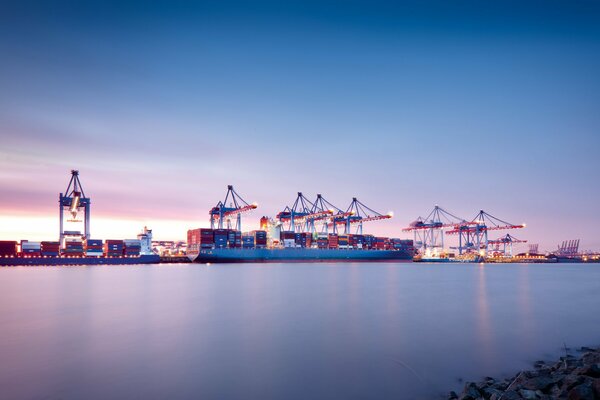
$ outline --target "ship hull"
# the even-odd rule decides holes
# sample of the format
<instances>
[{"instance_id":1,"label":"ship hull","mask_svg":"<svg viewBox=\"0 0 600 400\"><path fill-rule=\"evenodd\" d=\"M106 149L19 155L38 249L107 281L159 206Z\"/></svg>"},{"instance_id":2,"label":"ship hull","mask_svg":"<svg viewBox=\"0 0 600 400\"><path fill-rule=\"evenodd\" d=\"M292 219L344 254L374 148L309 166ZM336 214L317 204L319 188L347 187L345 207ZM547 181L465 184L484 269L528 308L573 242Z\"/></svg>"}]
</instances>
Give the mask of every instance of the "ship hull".
<instances>
[{"instance_id":1,"label":"ship hull","mask_svg":"<svg viewBox=\"0 0 600 400\"><path fill-rule=\"evenodd\" d=\"M157 255L142 255L138 257L52 257L24 257L0 258L0 266L57 266L80 265L110 265L151 264L160 262L160 257Z\"/></svg>"},{"instance_id":2,"label":"ship hull","mask_svg":"<svg viewBox=\"0 0 600 400\"><path fill-rule=\"evenodd\" d=\"M396 250L369 250L347 249L314 249L300 248L278 249L234 249L224 248L222 249L202 249L199 253L187 255L191 261L198 263L258 263L281 262L355 262L398 261L412 261L412 254L406 251Z\"/></svg>"}]
</instances>

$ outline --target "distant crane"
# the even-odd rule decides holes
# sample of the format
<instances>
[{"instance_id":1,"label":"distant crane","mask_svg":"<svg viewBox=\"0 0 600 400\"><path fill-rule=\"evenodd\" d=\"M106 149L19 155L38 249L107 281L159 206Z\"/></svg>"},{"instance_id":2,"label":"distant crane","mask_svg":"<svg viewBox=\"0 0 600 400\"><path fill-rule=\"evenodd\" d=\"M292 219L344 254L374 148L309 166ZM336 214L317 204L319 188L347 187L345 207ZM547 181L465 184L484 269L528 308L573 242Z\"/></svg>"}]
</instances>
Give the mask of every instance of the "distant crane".
<instances>
[{"instance_id":1,"label":"distant crane","mask_svg":"<svg viewBox=\"0 0 600 400\"><path fill-rule=\"evenodd\" d=\"M499 238L495 240L488 240L488 251L491 251L501 253L505 256L513 257L513 244L521 243L525 243L528 241L519 239L507 233L504 237ZM504 246L501 251L500 246Z\"/></svg>"},{"instance_id":2,"label":"distant crane","mask_svg":"<svg viewBox=\"0 0 600 400\"><path fill-rule=\"evenodd\" d=\"M343 216L337 215L333 215L331 219L333 221L327 225L333 225L335 233L336 225L344 225L345 227L344 231L347 235L351 233L351 225L357 225L356 234L363 234L363 223L378 220L388 219L393 217L392 211L387 214L382 214L366 206L355 197L352 200L352 201Z\"/></svg>"},{"instance_id":3,"label":"distant crane","mask_svg":"<svg viewBox=\"0 0 600 400\"><path fill-rule=\"evenodd\" d=\"M570 257L578 255L579 251L579 247L580 239L575 239L577 240L573 240L563 241L561 245L559 245L557 251L557 255Z\"/></svg>"},{"instance_id":4,"label":"distant crane","mask_svg":"<svg viewBox=\"0 0 600 400\"><path fill-rule=\"evenodd\" d=\"M257 208L257 204L255 203L249 204L235 191L232 185L228 185L228 189L224 201L219 201L216 206L209 211L211 229L224 229L224 224L228 230L229 229L241 230L241 214ZM231 218L236 217L235 225L232 229ZM229 207L227 205L229 200Z\"/></svg>"},{"instance_id":5,"label":"distant crane","mask_svg":"<svg viewBox=\"0 0 600 400\"><path fill-rule=\"evenodd\" d=\"M535 243L537 244L529 244L528 246L528 250L529 254L538 254L539 250L539 244Z\"/></svg>"},{"instance_id":6,"label":"distant crane","mask_svg":"<svg viewBox=\"0 0 600 400\"><path fill-rule=\"evenodd\" d=\"M455 234L459 234L459 254L466 252L477 252L483 256L487 255L488 241L488 231L497 230L503 230L524 228L526 224L514 224L501 220L482 210L470 221L461 223L445 233L450 235Z\"/></svg>"},{"instance_id":7,"label":"distant crane","mask_svg":"<svg viewBox=\"0 0 600 400\"><path fill-rule=\"evenodd\" d=\"M60 226L59 239L62 244L66 236L78 236L86 239L90 239L90 209L91 199L86 197L79 179L79 170L71 170L71 178L64 194L62 193L59 194L59 212ZM64 214L65 210L69 213L71 217L66 221L76 223L83 221L77 218L82 210L84 214L83 225L84 223L84 232L82 235L80 231L64 231Z\"/></svg>"},{"instance_id":8,"label":"distant crane","mask_svg":"<svg viewBox=\"0 0 600 400\"><path fill-rule=\"evenodd\" d=\"M409 227L403 229L403 232L413 232L414 236L414 243L416 248L425 252L429 249L444 249L444 229L449 228L453 228L465 220L445 210L437 205L435 205L433 210L424 218L420 217L409 225Z\"/></svg>"}]
</instances>

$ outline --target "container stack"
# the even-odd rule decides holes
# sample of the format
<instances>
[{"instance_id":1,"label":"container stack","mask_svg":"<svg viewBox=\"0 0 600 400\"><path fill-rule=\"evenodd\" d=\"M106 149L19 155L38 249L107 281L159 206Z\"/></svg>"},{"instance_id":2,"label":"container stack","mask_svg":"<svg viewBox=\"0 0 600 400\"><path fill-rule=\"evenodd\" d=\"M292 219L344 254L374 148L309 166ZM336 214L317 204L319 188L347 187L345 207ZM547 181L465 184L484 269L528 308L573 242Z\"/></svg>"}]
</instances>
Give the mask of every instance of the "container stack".
<instances>
[{"instance_id":1,"label":"container stack","mask_svg":"<svg viewBox=\"0 0 600 400\"><path fill-rule=\"evenodd\" d=\"M257 248L266 248L267 244L267 232L263 230L258 230L253 232L254 236L254 241L256 249Z\"/></svg>"},{"instance_id":2,"label":"container stack","mask_svg":"<svg viewBox=\"0 0 600 400\"><path fill-rule=\"evenodd\" d=\"M242 238L242 246L244 249L248 249L255 248L255 239L254 235L243 235Z\"/></svg>"},{"instance_id":3,"label":"container stack","mask_svg":"<svg viewBox=\"0 0 600 400\"><path fill-rule=\"evenodd\" d=\"M214 232L214 242L215 248L225 248L227 247L228 237L228 230L226 229L215 229Z\"/></svg>"},{"instance_id":4,"label":"container stack","mask_svg":"<svg viewBox=\"0 0 600 400\"><path fill-rule=\"evenodd\" d=\"M123 256L124 248L124 244L123 240L106 240L104 246L104 251L106 256L109 257L121 257Z\"/></svg>"},{"instance_id":5,"label":"container stack","mask_svg":"<svg viewBox=\"0 0 600 400\"><path fill-rule=\"evenodd\" d=\"M41 243L39 242L30 242L26 240L22 240L21 243L21 252L24 256L33 257L37 257L41 256Z\"/></svg>"},{"instance_id":6,"label":"container stack","mask_svg":"<svg viewBox=\"0 0 600 400\"><path fill-rule=\"evenodd\" d=\"M188 235L187 242L188 248L191 250L208 249L212 249L215 244L214 233L213 229L207 228L196 228L198 229L188 230L187 235Z\"/></svg>"},{"instance_id":7,"label":"container stack","mask_svg":"<svg viewBox=\"0 0 600 400\"><path fill-rule=\"evenodd\" d=\"M230 241L229 246L231 248L242 248L242 235L241 231L235 230L231 230L233 231L230 231L230 238L232 238L231 233L233 233L233 241Z\"/></svg>"},{"instance_id":8,"label":"container stack","mask_svg":"<svg viewBox=\"0 0 600 400\"><path fill-rule=\"evenodd\" d=\"M102 257L103 255L103 243L101 239L88 239L86 242L86 256L93 257Z\"/></svg>"},{"instance_id":9,"label":"container stack","mask_svg":"<svg viewBox=\"0 0 600 400\"><path fill-rule=\"evenodd\" d=\"M227 230L227 247L232 248L236 247L235 246L235 231L233 230Z\"/></svg>"},{"instance_id":10,"label":"container stack","mask_svg":"<svg viewBox=\"0 0 600 400\"><path fill-rule=\"evenodd\" d=\"M76 257L80 257L84 255L83 241L80 239L76 239L70 238L72 239L66 239L64 249L61 251L64 255Z\"/></svg>"},{"instance_id":11,"label":"container stack","mask_svg":"<svg viewBox=\"0 0 600 400\"><path fill-rule=\"evenodd\" d=\"M42 241L41 244L41 255L45 257L58 257L60 254L60 242L56 241Z\"/></svg>"},{"instance_id":12,"label":"container stack","mask_svg":"<svg viewBox=\"0 0 600 400\"><path fill-rule=\"evenodd\" d=\"M295 232L294 235L295 248L296 247L303 247L302 244L302 237L303 233L299 232Z\"/></svg>"},{"instance_id":13,"label":"container stack","mask_svg":"<svg viewBox=\"0 0 600 400\"><path fill-rule=\"evenodd\" d=\"M292 231L281 231L280 236L280 238L285 248L292 248L296 247L296 234Z\"/></svg>"},{"instance_id":14,"label":"container stack","mask_svg":"<svg viewBox=\"0 0 600 400\"><path fill-rule=\"evenodd\" d=\"M375 238L373 235L364 235L363 238L363 248L368 249L372 249L374 248Z\"/></svg>"},{"instance_id":15,"label":"container stack","mask_svg":"<svg viewBox=\"0 0 600 400\"><path fill-rule=\"evenodd\" d=\"M312 234L307 232L303 232L305 233L301 233L300 242L300 247L306 248L310 248L312 244Z\"/></svg>"},{"instance_id":16,"label":"container stack","mask_svg":"<svg viewBox=\"0 0 600 400\"><path fill-rule=\"evenodd\" d=\"M191 245L195 245L200 243L201 242L200 233L200 228L196 228L198 229L191 229L187 231L187 242L188 246Z\"/></svg>"},{"instance_id":17,"label":"container stack","mask_svg":"<svg viewBox=\"0 0 600 400\"><path fill-rule=\"evenodd\" d=\"M0 257L13 257L17 255L17 242L15 241L0 241Z\"/></svg>"},{"instance_id":18,"label":"container stack","mask_svg":"<svg viewBox=\"0 0 600 400\"><path fill-rule=\"evenodd\" d=\"M317 247L320 249L324 249L328 248L328 235L326 234L318 234L317 239Z\"/></svg>"},{"instance_id":19,"label":"container stack","mask_svg":"<svg viewBox=\"0 0 600 400\"><path fill-rule=\"evenodd\" d=\"M328 239L328 248L331 249L337 249L339 245L338 235L336 234L329 234Z\"/></svg>"},{"instance_id":20,"label":"container stack","mask_svg":"<svg viewBox=\"0 0 600 400\"><path fill-rule=\"evenodd\" d=\"M141 248L141 241L137 239L127 239L123 241L124 245L124 252L123 254L127 257L138 257L140 256Z\"/></svg>"},{"instance_id":21,"label":"container stack","mask_svg":"<svg viewBox=\"0 0 600 400\"><path fill-rule=\"evenodd\" d=\"M347 249L350 247L349 242L349 235L339 235L338 238L338 247L341 249Z\"/></svg>"},{"instance_id":22,"label":"container stack","mask_svg":"<svg viewBox=\"0 0 600 400\"><path fill-rule=\"evenodd\" d=\"M388 240L388 238L384 237L376 237L375 239L374 237L373 248L373 249L380 250L385 250L386 248L386 243Z\"/></svg>"},{"instance_id":23,"label":"container stack","mask_svg":"<svg viewBox=\"0 0 600 400\"><path fill-rule=\"evenodd\" d=\"M398 239L394 238L395 239L391 239L393 249L396 250L405 251L410 253L414 253L414 244L413 240L402 239Z\"/></svg>"},{"instance_id":24,"label":"container stack","mask_svg":"<svg viewBox=\"0 0 600 400\"><path fill-rule=\"evenodd\" d=\"M202 228L198 230L200 231L199 235L199 243L201 248L210 249L214 247L214 234L213 229L207 228Z\"/></svg>"},{"instance_id":25,"label":"container stack","mask_svg":"<svg viewBox=\"0 0 600 400\"><path fill-rule=\"evenodd\" d=\"M364 241L364 236L362 235L349 235L350 247L352 248L359 249L363 249Z\"/></svg>"}]
</instances>

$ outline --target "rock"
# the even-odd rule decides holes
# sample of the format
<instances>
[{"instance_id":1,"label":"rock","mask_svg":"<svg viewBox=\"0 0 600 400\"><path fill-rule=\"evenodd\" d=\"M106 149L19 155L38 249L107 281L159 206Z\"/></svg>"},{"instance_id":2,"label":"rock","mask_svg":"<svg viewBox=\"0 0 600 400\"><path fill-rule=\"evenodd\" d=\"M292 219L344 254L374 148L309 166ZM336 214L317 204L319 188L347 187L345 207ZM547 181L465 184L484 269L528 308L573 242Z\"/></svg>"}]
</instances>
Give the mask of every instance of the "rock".
<instances>
[{"instance_id":1,"label":"rock","mask_svg":"<svg viewBox=\"0 0 600 400\"><path fill-rule=\"evenodd\" d=\"M448 394L447 400L453 400L458 399L458 394L457 396L456 392L452 391Z\"/></svg>"},{"instance_id":2,"label":"rock","mask_svg":"<svg viewBox=\"0 0 600 400\"><path fill-rule=\"evenodd\" d=\"M506 390L509 384L509 382L504 381L502 382L497 382L490 386L493 388L502 391Z\"/></svg>"},{"instance_id":3,"label":"rock","mask_svg":"<svg viewBox=\"0 0 600 400\"><path fill-rule=\"evenodd\" d=\"M536 392L537 391L525 389L522 389L519 391L523 399L533 400L538 399L538 396Z\"/></svg>"},{"instance_id":4,"label":"rock","mask_svg":"<svg viewBox=\"0 0 600 400\"><path fill-rule=\"evenodd\" d=\"M484 398L488 399L492 398L492 396L496 395L498 399L502 395L503 391L501 390L496 389L493 387L487 387L483 389L482 392Z\"/></svg>"},{"instance_id":5,"label":"rock","mask_svg":"<svg viewBox=\"0 0 600 400\"><path fill-rule=\"evenodd\" d=\"M582 383L582 377L575 375L567 375L563 380L561 386L562 389L567 391L579 384Z\"/></svg>"},{"instance_id":6,"label":"rock","mask_svg":"<svg viewBox=\"0 0 600 400\"><path fill-rule=\"evenodd\" d=\"M513 390L512 390L505 392L501 397L502 400L519 400L523 398L519 395L519 393Z\"/></svg>"},{"instance_id":7,"label":"rock","mask_svg":"<svg viewBox=\"0 0 600 400\"><path fill-rule=\"evenodd\" d=\"M458 398L461 400L473 400L477 399L481 397L481 393L474 382L467 382L460 397Z\"/></svg>"},{"instance_id":8,"label":"rock","mask_svg":"<svg viewBox=\"0 0 600 400\"><path fill-rule=\"evenodd\" d=\"M592 353L587 353L582 356L582 360L584 364L588 364L589 365L593 364L600 363L600 352L590 352Z\"/></svg>"},{"instance_id":9,"label":"rock","mask_svg":"<svg viewBox=\"0 0 600 400\"><path fill-rule=\"evenodd\" d=\"M556 373L550 376L550 377L556 385L562 385L562 383L566 375L560 373Z\"/></svg>"},{"instance_id":10,"label":"rock","mask_svg":"<svg viewBox=\"0 0 600 400\"><path fill-rule=\"evenodd\" d=\"M594 400L594 395L592 385L588 383L584 383L577 386L571 389L568 393L567 400Z\"/></svg>"},{"instance_id":11,"label":"rock","mask_svg":"<svg viewBox=\"0 0 600 400\"><path fill-rule=\"evenodd\" d=\"M540 377L531 378L522 383L522 388L535 391L536 390L540 390L545 393L554 384L554 380L547 376L538 376Z\"/></svg>"},{"instance_id":12,"label":"rock","mask_svg":"<svg viewBox=\"0 0 600 400\"><path fill-rule=\"evenodd\" d=\"M586 371L585 370L585 375L596 378L600 378L600 363L596 363L588 367Z\"/></svg>"},{"instance_id":13,"label":"rock","mask_svg":"<svg viewBox=\"0 0 600 400\"><path fill-rule=\"evenodd\" d=\"M596 380L595 378L592 384L592 387L594 391L595 395L599 400L600 398L600 378L597 378Z\"/></svg>"}]
</instances>

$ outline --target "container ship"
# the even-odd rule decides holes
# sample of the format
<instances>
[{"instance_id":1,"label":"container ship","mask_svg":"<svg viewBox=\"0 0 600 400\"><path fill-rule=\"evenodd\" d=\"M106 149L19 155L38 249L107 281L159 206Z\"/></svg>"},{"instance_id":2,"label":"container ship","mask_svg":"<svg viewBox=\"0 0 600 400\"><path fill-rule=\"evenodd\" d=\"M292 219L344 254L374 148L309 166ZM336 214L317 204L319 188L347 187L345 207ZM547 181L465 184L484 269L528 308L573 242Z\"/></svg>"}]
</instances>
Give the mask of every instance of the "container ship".
<instances>
[{"instance_id":1,"label":"container ship","mask_svg":"<svg viewBox=\"0 0 600 400\"><path fill-rule=\"evenodd\" d=\"M241 214L257 208L257 203L248 204L235 190L231 184L228 188L224 201L220 201L209 212L211 228L200 228L187 230L187 256L192 262L211 263L295 262L408 261L412 260L414 253L413 240L405 240L362 234L363 223L392 218L392 213L382 214L373 210L354 198L347 209L342 210L329 202L319 193L315 201L310 201L299 191L292 206L286 207L273 218L263 217L259 220L261 229L242 234L241 225ZM354 227L357 234L350 233Z\"/></svg>"},{"instance_id":2,"label":"container ship","mask_svg":"<svg viewBox=\"0 0 600 400\"><path fill-rule=\"evenodd\" d=\"M240 231L229 229L219 229L199 228L188 231L188 238L187 255L192 262L203 263L253 263L276 262L342 262L399 261L411 261L414 255L413 240L393 239L368 235L336 234L299 233L288 231L281 231L278 240L269 236L267 230L257 230L244 234Z\"/></svg>"},{"instance_id":3,"label":"container ship","mask_svg":"<svg viewBox=\"0 0 600 400\"><path fill-rule=\"evenodd\" d=\"M71 170L71 177L64 193L59 193L59 240L37 242L25 240L18 241L0 241L0 266L41 265L104 265L127 264L144 264L160 262L160 256L152 252L152 230L145 228L135 239L121 240L111 240L91 239L90 228L90 220L91 198L86 196L80 181L78 170Z\"/></svg>"},{"instance_id":4,"label":"container ship","mask_svg":"<svg viewBox=\"0 0 600 400\"><path fill-rule=\"evenodd\" d=\"M0 266L42 266L75 265L106 265L129 264L143 264L156 263L160 262L160 257L151 251L152 231L145 228L143 233L139 234L137 239L115 240L87 239L79 237L68 237L62 241L50 241L34 242L26 240L18 241L0 241Z\"/></svg>"}]
</instances>

